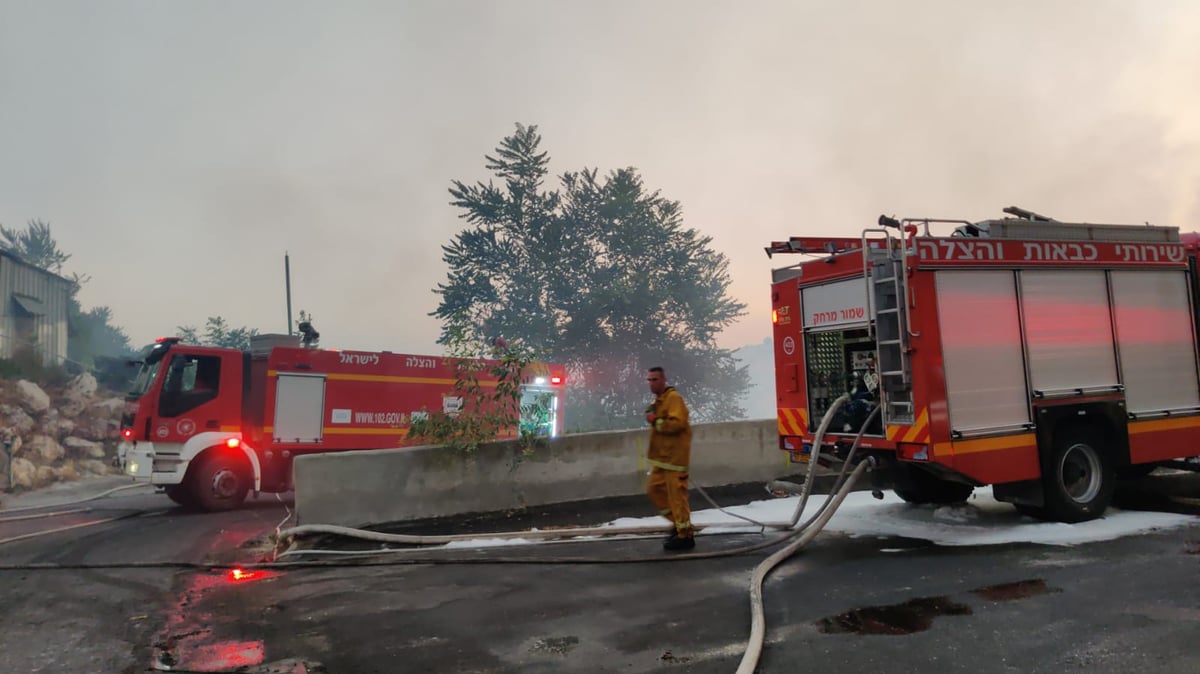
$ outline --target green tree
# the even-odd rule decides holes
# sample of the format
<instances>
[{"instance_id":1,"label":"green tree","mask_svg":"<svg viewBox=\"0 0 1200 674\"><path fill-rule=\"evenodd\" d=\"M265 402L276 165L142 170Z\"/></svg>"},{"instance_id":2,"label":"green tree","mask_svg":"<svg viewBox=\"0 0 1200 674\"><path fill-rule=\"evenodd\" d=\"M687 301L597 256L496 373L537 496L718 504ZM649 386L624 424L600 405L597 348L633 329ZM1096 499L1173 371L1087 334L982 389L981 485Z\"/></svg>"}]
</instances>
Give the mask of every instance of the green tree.
<instances>
[{"instance_id":1,"label":"green tree","mask_svg":"<svg viewBox=\"0 0 1200 674\"><path fill-rule=\"evenodd\" d=\"M451 337L450 317L462 316L475 334L517 336L569 368L569 427L574 430L625 428L639 425L648 395L643 374L651 365L661 365L688 401L697 422L744 418L741 402L749 383L746 368L740 367L731 351L716 346L715 337L744 312L745 305L729 297L728 260L710 247L712 239L684 226L681 205L645 187L635 168L623 168L601 176L596 168L563 173L555 190L546 188L549 161L536 126L517 125L516 133L503 139L493 155L486 155L486 167L499 180L470 185L452 180L452 203L469 226L442 248L449 268L448 279L433 290L442 297L433 315L446 321L441 342Z\"/></svg>"},{"instance_id":2,"label":"green tree","mask_svg":"<svg viewBox=\"0 0 1200 674\"><path fill-rule=\"evenodd\" d=\"M203 334L194 326L177 326L177 332L184 342L200 345L243 350L249 349L251 337L259 334L259 330L246 327L230 328L226 320L220 316L208 317Z\"/></svg>"},{"instance_id":3,"label":"green tree","mask_svg":"<svg viewBox=\"0 0 1200 674\"><path fill-rule=\"evenodd\" d=\"M24 230L13 229L0 225L0 234L6 247L29 263L42 269L61 275L64 266L71 256L62 252L52 234L49 223L35 219L30 221Z\"/></svg>"},{"instance_id":4,"label":"green tree","mask_svg":"<svg viewBox=\"0 0 1200 674\"><path fill-rule=\"evenodd\" d=\"M447 357L455 373L454 393L458 401L457 410L424 410L410 421L409 438L418 442L452 447L461 451L472 452L482 444L503 437L516 437L523 451L530 452L539 440L539 421L544 421L548 412L549 401L546 397L522 405L522 385L528 368L537 358L537 352L519 340L510 341L497 338L486 344L460 314L450 320L446 335Z\"/></svg>"}]
</instances>

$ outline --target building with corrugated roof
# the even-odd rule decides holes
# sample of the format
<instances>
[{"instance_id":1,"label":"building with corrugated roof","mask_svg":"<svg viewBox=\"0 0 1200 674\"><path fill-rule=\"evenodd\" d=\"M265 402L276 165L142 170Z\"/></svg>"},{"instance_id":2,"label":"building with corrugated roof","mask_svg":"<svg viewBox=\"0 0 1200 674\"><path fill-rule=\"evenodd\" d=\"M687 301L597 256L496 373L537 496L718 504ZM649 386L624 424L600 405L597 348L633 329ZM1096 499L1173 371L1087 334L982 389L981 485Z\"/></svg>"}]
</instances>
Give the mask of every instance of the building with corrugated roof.
<instances>
[{"instance_id":1,"label":"building with corrugated roof","mask_svg":"<svg viewBox=\"0 0 1200 674\"><path fill-rule=\"evenodd\" d=\"M33 347L40 355L44 364L61 364L68 356L68 304L73 282L69 279L31 264L13 252L0 248L0 358L10 358L23 346Z\"/></svg>"}]
</instances>

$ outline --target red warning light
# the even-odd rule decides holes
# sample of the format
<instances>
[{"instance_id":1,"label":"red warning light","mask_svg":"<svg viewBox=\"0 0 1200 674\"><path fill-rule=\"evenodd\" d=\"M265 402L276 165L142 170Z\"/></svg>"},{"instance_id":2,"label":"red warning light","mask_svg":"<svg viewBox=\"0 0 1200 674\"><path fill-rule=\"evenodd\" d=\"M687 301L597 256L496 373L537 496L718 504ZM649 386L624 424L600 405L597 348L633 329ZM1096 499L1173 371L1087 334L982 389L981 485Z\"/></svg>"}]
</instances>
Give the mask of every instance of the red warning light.
<instances>
[{"instance_id":1,"label":"red warning light","mask_svg":"<svg viewBox=\"0 0 1200 674\"><path fill-rule=\"evenodd\" d=\"M126 439L130 439L132 436L132 429L127 428L122 430L122 436Z\"/></svg>"},{"instance_id":2,"label":"red warning light","mask_svg":"<svg viewBox=\"0 0 1200 674\"><path fill-rule=\"evenodd\" d=\"M237 437L234 437L227 439L226 444L228 448L234 449L240 447L240 441Z\"/></svg>"},{"instance_id":3,"label":"red warning light","mask_svg":"<svg viewBox=\"0 0 1200 674\"><path fill-rule=\"evenodd\" d=\"M779 317L778 310L773 310L772 313L772 322L773 324L777 324L779 320Z\"/></svg>"},{"instance_id":4,"label":"red warning light","mask_svg":"<svg viewBox=\"0 0 1200 674\"><path fill-rule=\"evenodd\" d=\"M553 376L549 378L552 385L561 385L563 382L563 377L559 376Z\"/></svg>"}]
</instances>

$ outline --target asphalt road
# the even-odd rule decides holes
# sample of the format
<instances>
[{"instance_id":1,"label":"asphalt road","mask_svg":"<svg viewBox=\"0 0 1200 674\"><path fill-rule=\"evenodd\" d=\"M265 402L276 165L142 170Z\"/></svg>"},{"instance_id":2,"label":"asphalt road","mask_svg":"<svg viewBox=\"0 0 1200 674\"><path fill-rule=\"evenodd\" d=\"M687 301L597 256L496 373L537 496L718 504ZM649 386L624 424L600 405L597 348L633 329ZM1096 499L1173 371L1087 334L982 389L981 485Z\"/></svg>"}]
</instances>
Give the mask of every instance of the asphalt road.
<instances>
[{"instance_id":1,"label":"asphalt road","mask_svg":"<svg viewBox=\"0 0 1200 674\"><path fill-rule=\"evenodd\" d=\"M323 672L734 672L749 635L748 580L764 553L664 563L658 540L640 540L391 554L392 565L278 569L238 580L221 570L166 568L82 568L0 570L0 643L6 672L139 672L168 667L174 671ZM769 576L765 587L767 642L758 672L876 672L1200 672L1200 588L1195 581L1200 561L1200 528L1189 527L1076 546L1013 545L946 548L918 540L824 535ZM207 563L254 559L263 553L263 541L287 512L272 500L235 513L196 515L182 513L161 495L112 499L83 517L137 516L0 545L0 563L87 565L166 561ZM1145 484L1122 492L1124 506L1200 513L1196 506L1147 498ZM586 514L546 511L543 522L607 519L623 506L605 502ZM757 535L703 536L698 550L728 549L762 540ZM1178 494L1200 495L1198 475L1168 485ZM477 519L441 523L441 528L479 528ZM1 540L18 523L0 523ZM562 563L580 556L604 562Z\"/></svg>"},{"instance_id":2,"label":"asphalt road","mask_svg":"<svg viewBox=\"0 0 1200 674\"><path fill-rule=\"evenodd\" d=\"M137 495L124 494L82 504L17 512L0 511L0 636L1 670L10 673L118 673L152 671L151 665L171 648L178 631L202 633L206 619L188 606L189 592L201 579L219 577L219 572L173 567L174 563L220 563L258 557L263 540L287 514L284 505L265 497L241 511L217 514L186 514L164 496L143 492ZM74 528L31 538L8 540L61 527ZM11 521L15 517L65 512L69 514Z\"/></svg>"}]
</instances>

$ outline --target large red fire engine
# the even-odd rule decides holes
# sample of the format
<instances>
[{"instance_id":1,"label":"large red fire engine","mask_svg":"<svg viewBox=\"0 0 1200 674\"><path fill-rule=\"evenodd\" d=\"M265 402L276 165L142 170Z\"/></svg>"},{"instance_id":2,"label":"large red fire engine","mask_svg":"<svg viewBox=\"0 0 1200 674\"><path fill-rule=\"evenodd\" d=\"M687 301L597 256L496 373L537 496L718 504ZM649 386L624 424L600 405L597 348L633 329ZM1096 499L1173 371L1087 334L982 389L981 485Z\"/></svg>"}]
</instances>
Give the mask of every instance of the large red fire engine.
<instances>
[{"instance_id":1,"label":"large red fire engine","mask_svg":"<svg viewBox=\"0 0 1200 674\"><path fill-rule=\"evenodd\" d=\"M249 491L278 493L291 490L293 458L300 454L412 446L408 433L412 421L433 412L456 413L463 401L455 392L456 372L450 358L377 352L345 351L311 348L300 343L300 336L266 335L254 338L249 351L188 345L175 338L162 339L144 349L125 421L119 457L127 474L165 488L167 495L178 503L212 511L238 507ZM565 369L557 365L535 364L524 371L520 400L523 418L514 420L511 438L519 427L540 435L554 436L562 432ZM497 380L486 366L477 372L481 386L496 386ZM482 366L494 365L494 361L475 361Z\"/></svg>"},{"instance_id":2,"label":"large red fire engine","mask_svg":"<svg viewBox=\"0 0 1200 674\"><path fill-rule=\"evenodd\" d=\"M995 497L1039 518L1070 522L1100 517L1109 505L1117 477L1143 475L1164 464L1194 470L1200 447L1200 383L1197 366L1197 239L1172 227L1064 223L1018 208L1007 208L1014 217L976 222L919 218L898 220L884 216L858 238L798 237L770 244L767 254L796 253L819 256L773 271L772 296L780 447L804 462L827 410L836 407L819 450L832 461L845 455L861 429L860 447L893 465L897 495L912 503L948 503L964 500L976 486L992 485ZM931 224L953 231L949 236L930 235Z\"/></svg>"}]
</instances>

